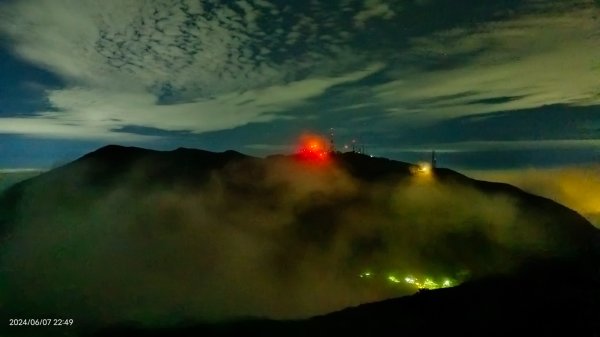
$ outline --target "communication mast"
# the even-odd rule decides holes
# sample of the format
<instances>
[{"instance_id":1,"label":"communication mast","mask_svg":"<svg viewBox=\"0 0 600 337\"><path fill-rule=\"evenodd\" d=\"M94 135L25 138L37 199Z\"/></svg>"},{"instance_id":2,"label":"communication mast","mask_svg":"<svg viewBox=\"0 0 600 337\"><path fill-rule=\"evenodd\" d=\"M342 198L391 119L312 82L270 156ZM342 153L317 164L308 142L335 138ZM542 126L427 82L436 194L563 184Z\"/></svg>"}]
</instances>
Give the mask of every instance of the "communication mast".
<instances>
[{"instance_id":1,"label":"communication mast","mask_svg":"<svg viewBox=\"0 0 600 337\"><path fill-rule=\"evenodd\" d=\"M330 152L332 152L332 153L336 151L335 147L334 134L334 128L330 128Z\"/></svg>"}]
</instances>

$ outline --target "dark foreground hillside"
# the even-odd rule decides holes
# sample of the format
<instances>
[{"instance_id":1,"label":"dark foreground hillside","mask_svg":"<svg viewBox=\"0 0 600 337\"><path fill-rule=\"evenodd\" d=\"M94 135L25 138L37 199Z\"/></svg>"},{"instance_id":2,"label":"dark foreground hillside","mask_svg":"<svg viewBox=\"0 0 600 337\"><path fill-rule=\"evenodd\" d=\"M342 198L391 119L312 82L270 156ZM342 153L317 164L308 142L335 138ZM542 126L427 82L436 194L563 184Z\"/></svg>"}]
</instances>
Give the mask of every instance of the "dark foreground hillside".
<instances>
[{"instance_id":1,"label":"dark foreground hillside","mask_svg":"<svg viewBox=\"0 0 600 337\"><path fill-rule=\"evenodd\" d=\"M463 285L454 288L422 291L416 295L364 305L327 315L299 321L250 320L232 323L210 324L184 324L180 326L160 329L145 329L129 325L116 326L96 332L92 336L311 336L354 335L373 336L391 334L402 336L517 336L525 335L544 336L597 336L600 332L600 293L597 282L570 275L564 279L554 281L555 275L550 275L546 278L527 279L520 277L489 279Z\"/></svg>"}]
</instances>

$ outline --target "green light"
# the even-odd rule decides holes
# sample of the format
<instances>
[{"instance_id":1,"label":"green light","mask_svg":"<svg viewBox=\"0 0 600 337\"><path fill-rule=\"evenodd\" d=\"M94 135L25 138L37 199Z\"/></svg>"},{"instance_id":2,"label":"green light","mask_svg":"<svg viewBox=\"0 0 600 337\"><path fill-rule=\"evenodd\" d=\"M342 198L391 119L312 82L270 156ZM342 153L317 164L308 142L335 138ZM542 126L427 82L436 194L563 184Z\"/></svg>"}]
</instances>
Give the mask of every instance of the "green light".
<instances>
[{"instance_id":1,"label":"green light","mask_svg":"<svg viewBox=\"0 0 600 337\"><path fill-rule=\"evenodd\" d=\"M423 288L428 289L436 289L440 287L437 283L432 280L428 278L427 277L423 283Z\"/></svg>"},{"instance_id":2,"label":"green light","mask_svg":"<svg viewBox=\"0 0 600 337\"><path fill-rule=\"evenodd\" d=\"M400 283L401 281L399 279L392 275L389 275L388 278L389 281L393 283Z\"/></svg>"},{"instance_id":3,"label":"green light","mask_svg":"<svg viewBox=\"0 0 600 337\"><path fill-rule=\"evenodd\" d=\"M437 282L430 278L426 278L422 281L419 279L412 276L408 276L404 278L405 283L415 286L418 289L434 289L445 288L453 286L453 282L447 278L444 279L441 284Z\"/></svg>"},{"instance_id":4,"label":"green light","mask_svg":"<svg viewBox=\"0 0 600 337\"><path fill-rule=\"evenodd\" d=\"M359 275L360 278L370 278L374 275L371 272L367 271L368 272L364 272Z\"/></svg>"},{"instance_id":5,"label":"green light","mask_svg":"<svg viewBox=\"0 0 600 337\"><path fill-rule=\"evenodd\" d=\"M387 274L386 278L388 282L395 284L404 283L412 286L418 289L435 289L452 287L456 285L456 281L446 277L447 278L436 279L429 277L419 278L412 275L408 275L402 279L393 274ZM371 271L366 271L359 274L359 277L363 279L373 279L379 276Z\"/></svg>"}]
</instances>

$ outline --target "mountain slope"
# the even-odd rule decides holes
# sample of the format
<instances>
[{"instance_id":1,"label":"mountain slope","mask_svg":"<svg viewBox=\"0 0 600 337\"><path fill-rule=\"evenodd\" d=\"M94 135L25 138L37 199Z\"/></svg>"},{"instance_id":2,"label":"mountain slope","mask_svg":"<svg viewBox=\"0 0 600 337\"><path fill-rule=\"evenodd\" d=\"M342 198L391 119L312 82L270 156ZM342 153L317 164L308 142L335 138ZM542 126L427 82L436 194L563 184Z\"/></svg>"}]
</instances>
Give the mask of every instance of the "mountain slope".
<instances>
[{"instance_id":1,"label":"mountain slope","mask_svg":"<svg viewBox=\"0 0 600 337\"><path fill-rule=\"evenodd\" d=\"M597 283L579 279L575 282L554 282L544 279L513 276L482 280L453 288L419 292L414 295L367 304L326 315L298 321L247 320L227 323L207 324L182 324L178 326L160 329L149 329L127 324L94 331L93 336L140 336L298 336L364 335L369 336L383 335L392 333L404 336L432 336L436 335L455 336L504 336L511 335L560 336L596 336L600 331L600 315L597 311L600 299Z\"/></svg>"},{"instance_id":2,"label":"mountain slope","mask_svg":"<svg viewBox=\"0 0 600 337\"><path fill-rule=\"evenodd\" d=\"M537 311L547 291L558 289L549 302L578 306L594 287L588 285L572 296L560 295L588 281L595 285L598 277L599 235L595 228L575 212L548 199L529 194L509 185L474 180L448 169L436 169L429 174L419 173L411 164L352 153L335 154L326 162L311 162L296 156L275 156L260 160L231 151L219 153L188 149L165 152L109 145L66 165L14 186L0 196L0 225L3 244L0 248L0 293L11 316L75 316L82 326L103 327L126 321L152 326L175 326L182 321L217 320L248 316L284 319L314 316L369 302L415 293L422 283L431 288L466 283L454 289L442 289L296 323L265 322L266 329L300 323L302 329L329 329L342 324L357 329L375 324L381 316L388 325L398 319L393 312L402 311L403 323L417 330L419 319L426 324L445 322L438 309L437 319L422 318L422 310L413 312L410 307L434 301L460 307L458 297L444 295L468 296L474 303L460 310L484 311L484 293L496 290L487 319L498 319L496 315L521 300L520 294L533 284L544 291L528 293ZM562 274L580 275L576 278L560 278ZM226 332L241 326L226 326ZM448 316L459 319L457 311Z\"/></svg>"}]
</instances>

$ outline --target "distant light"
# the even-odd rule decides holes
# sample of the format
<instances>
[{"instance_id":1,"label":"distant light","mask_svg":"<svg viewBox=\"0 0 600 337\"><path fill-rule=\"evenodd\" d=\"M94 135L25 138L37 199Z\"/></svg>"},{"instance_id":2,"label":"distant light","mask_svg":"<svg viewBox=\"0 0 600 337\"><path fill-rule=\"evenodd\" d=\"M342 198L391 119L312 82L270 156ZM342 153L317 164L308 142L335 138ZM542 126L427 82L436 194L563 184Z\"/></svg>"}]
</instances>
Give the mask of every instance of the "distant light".
<instances>
[{"instance_id":1,"label":"distant light","mask_svg":"<svg viewBox=\"0 0 600 337\"><path fill-rule=\"evenodd\" d=\"M299 143L299 147L297 151L297 155L302 159L307 161L316 162L323 162L329 160L329 148L328 142L326 138L318 135L310 134L306 134L301 137Z\"/></svg>"},{"instance_id":2,"label":"distant light","mask_svg":"<svg viewBox=\"0 0 600 337\"><path fill-rule=\"evenodd\" d=\"M364 272L359 275L360 278L370 278L374 275L372 273L367 271L368 272Z\"/></svg>"},{"instance_id":3,"label":"distant light","mask_svg":"<svg viewBox=\"0 0 600 337\"><path fill-rule=\"evenodd\" d=\"M422 288L427 289L436 289L441 287L435 282L428 278L423 282Z\"/></svg>"},{"instance_id":4,"label":"distant light","mask_svg":"<svg viewBox=\"0 0 600 337\"><path fill-rule=\"evenodd\" d=\"M430 278L426 278L422 281L412 276L407 276L404 280L406 283L415 286L419 289L435 289L452 287L455 284L450 279L446 278L440 283L436 282Z\"/></svg>"},{"instance_id":5,"label":"distant light","mask_svg":"<svg viewBox=\"0 0 600 337\"><path fill-rule=\"evenodd\" d=\"M431 165L428 163L419 163L419 172L423 173L424 174L429 174L431 171Z\"/></svg>"},{"instance_id":6,"label":"distant light","mask_svg":"<svg viewBox=\"0 0 600 337\"><path fill-rule=\"evenodd\" d=\"M388 278L389 281L393 283L400 283L401 281L399 279L392 275L389 275Z\"/></svg>"},{"instance_id":7,"label":"distant light","mask_svg":"<svg viewBox=\"0 0 600 337\"><path fill-rule=\"evenodd\" d=\"M430 176L432 173L432 168L430 163L425 162L421 162L416 165L417 166L412 166L410 167L410 171L413 175L424 176Z\"/></svg>"},{"instance_id":8,"label":"distant light","mask_svg":"<svg viewBox=\"0 0 600 337\"><path fill-rule=\"evenodd\" d=\"M457 283L457 281L447 277L440 279L435 279L431 277L426 277L422 278L416 277L411 274L408 275L402 279L399 279L395 274L391 273L384 277L389 282L395 284L400 284L402 283L407 284L417 289L436 289L454 287ZM369 270L359 274L359 277L363 279L375 279L375 277L380 277L376 274Z\"/></svg>"}]
</instances>

